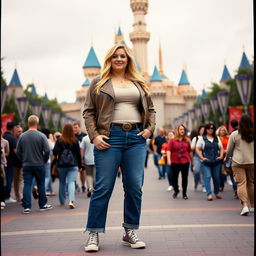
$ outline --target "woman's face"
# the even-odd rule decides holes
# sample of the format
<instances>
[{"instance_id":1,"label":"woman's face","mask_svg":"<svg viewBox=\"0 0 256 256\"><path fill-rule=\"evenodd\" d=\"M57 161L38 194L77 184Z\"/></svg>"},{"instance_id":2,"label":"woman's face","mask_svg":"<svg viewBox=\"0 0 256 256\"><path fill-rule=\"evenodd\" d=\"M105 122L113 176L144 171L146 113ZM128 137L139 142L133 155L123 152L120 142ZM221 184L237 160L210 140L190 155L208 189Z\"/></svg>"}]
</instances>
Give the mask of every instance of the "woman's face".
<instances>
[{"instance_id":1,"label":"woman's face","mask_svg":"<svg viewBox=\"0 0 256 256\"><path fill-rule=\"evenodd\" d=\"M211 125L207 130L206 128L207 135L213 135L214 129L213 125L212 127Z\"/></svg>"},{"instance_id":2,"label":"woman's face","mask_svg":"<svg viewBox=\"0 0 256 256\"><path fill-rule=\"evenodd\" d=\"M206 128L202 127L199 131L199 135L202 136L203 136L204 130Z\"/></svg>"},{"instance_id":3,"label":"woman's face","mask_svg":"<svg viewBox=\"0 0 256 256\"><path fill-rule=\"evenodd\" d=\"M226 132L224 128L220 128L219 133L221 137L222 137L226 136Z\"/></svg>"},{"instance_id":4,"label":"woman's face","mask_svg":"<svg viewBox=\"0 0 256 256\"><path fill-rule=\"evenodd\" d=\"M168 140L175 138L174 137L174 133L173 132L169 132L167 136Z\"/></svg>"},{"instance_id":5,"label":"woman's face","mask_svg":"<svg viewBox=\"0 0 256 256\"><path fill-rule=\"evenodd\" d=\"M185 134L185 130L183 126L181 126L178 128L178 132L180 136L184 136Z\"/></svg>"},{"instance_id":6,"label":"woman's face","mask_svg":"<svg viewBox=\"0 0 256 256\"><path fill-rule=\"evenodd\" d=\"M111 66L114 71L119 71L117 72L124 71L128 63L128 58L124 49L122 48L118 48L113 55L111 59Z\"/></svg>"}]
</instances>

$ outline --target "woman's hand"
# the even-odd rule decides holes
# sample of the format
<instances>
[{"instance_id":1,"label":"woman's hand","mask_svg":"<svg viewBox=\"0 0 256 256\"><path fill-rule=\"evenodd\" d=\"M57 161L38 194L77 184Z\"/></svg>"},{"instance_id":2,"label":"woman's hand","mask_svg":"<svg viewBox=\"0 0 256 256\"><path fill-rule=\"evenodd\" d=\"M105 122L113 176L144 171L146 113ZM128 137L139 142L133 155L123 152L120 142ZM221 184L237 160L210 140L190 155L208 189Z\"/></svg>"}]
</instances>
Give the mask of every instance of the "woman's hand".
<instances>
[{"instance_id":1,"label":"woman's hand","mask_svg":"<svg viewBox=\"0 0 256 256\"><path fill-rule=\"evenodd\" d=\"M106 149L110 147L110 144L109 144L102 139L108 139L110 138L104 135L99 135L95 137L93 141L93 143L98 150L102 150Z\"/></svg>"},{"instance_id":2,"label":"woman's hand","mask_svg":"<svg viewBox=\"0 0 256 256\"><path fill-rule=\"evenodd\" d=\"M150 130L146 129L145 129L136 135L141 136L145 139L148 139L151 135L152 134Z\"/></svg>"},{"instance_id":3,"label":"woman's hand","mask_svg":"<svg viewBox=\"0 0 256 256\"><path fill-rule=\"evenodd\" d=\"M202 157L201 160L203 161L208 160L208 158Z\"/></svg>"}]
</instances>

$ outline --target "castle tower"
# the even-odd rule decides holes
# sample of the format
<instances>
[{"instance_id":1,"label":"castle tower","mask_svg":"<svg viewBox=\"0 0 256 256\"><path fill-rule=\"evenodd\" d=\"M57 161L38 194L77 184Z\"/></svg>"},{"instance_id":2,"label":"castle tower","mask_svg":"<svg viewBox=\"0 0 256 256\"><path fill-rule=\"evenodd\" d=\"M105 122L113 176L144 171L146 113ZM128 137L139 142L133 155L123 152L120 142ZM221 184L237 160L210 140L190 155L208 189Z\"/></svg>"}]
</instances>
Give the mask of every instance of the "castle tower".
<instances>
[{"instance_id":1,"label":"castle tower","mask_svg":"<svg viewBox=\"0 0 256 256\"><path fill-rule=\"evenodd\" d=\"M147 74L148 66L147 45L148 40L149 41L150 37L150 33L146 31L146 27L145 16L147 14L148 8L148 0L130 0L130 5L134 15L133 32L130 33L130 39L133 44L133 50L134 54L141 66L142 72L143 74Z\"/></svg>"},{"instance_id":2,"label":"castle tower","mask_svg":"<svg viewBox=\"0 0 256 256\"><path fill-rule=\"evenodd\" d=\"M88 55L83 66L84 74L85 78L87 78L91 81L95 76L99 75L101 67L101 66L96 55L93 47L91 47Z\"/></svg>"},{"instance_id":3,"label":"castle tower","mask_svg":"<svg viewBox=\"0 0 256 256\"><path fill-rule=\"evenodd\" d=\"M226 81L231 79L231 77L228 69L225 63L222 75L220 82L220 87L224 89L228 89L227 90L231 88L226 85Z\"/></svg>"},{"instance_id":4,"label":"castle tower","mask_svg":"<svg viewBox=\"0 0 256 256\"><path fill-rule=\"evenodd\" d=\"M251 66L247 57L244 51L243 52L242 57L239 68L241 69L242 68L247 68L251 69Z\"/></svg>"},{"instance_id":5,"label":"castle tower","mask_svg":"<svg viewBox=\"0 0 256 256\"><path fill-rule=\"evenodd\" d=\"M164 74L163 68L162 53L161 45L159 43L159 73L161 77L166 77Z\"/></svg>"},{"instance_id":6,"label":"castle tower","mask_svg":"<svg viewBox=\"0 0 256 256\"><path fill-rule=\"evenodd\" d=\"M15 98L22 97L23 97L23 87L20 81L20 79L16 67L15 69L12 76L10 83L8 85L7 90L7 94L10 98L11 95L14 95Z\"/></svg>"},{"instance_id":7,"label":"castle tower","mask_svg":"<svg viewBox=\"0 0 256 256\"><path fill-rule=\"evenodd\" d=\"M120 26L119 25L118 31L115 35L115 44L124 44L125 46L124 36L121 30Z\"/></svg>"}]
</instances>

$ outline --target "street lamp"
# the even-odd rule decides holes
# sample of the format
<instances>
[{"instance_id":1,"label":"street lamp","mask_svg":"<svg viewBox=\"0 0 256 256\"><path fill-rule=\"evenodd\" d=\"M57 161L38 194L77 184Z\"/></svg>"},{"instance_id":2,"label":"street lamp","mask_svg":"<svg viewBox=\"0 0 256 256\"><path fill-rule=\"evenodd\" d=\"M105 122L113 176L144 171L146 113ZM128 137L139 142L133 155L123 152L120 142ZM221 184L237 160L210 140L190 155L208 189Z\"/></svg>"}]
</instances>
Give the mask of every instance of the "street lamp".
<instances>
[{"instance_id":1,"label":"street lamp","mask_svg":"<svg viewBox=\"0 0 256 256\"><path fill-rule=\"evenodd\" d=\"M210 113L210 105L209 101L205 101L201 103L201 107L202 113L206 124L207 121L208 122L209 117Z\"/></svg>"},{"instance_id":2,"label":"street lamp","mask_svg":"<svg viewBox=\"0 0 256 256\"><path fill-rule=\"evenodd\" d=\"M32 114L36 115L39 119L42 111L42 103L38 102L35 103L33 103L32 102L31 107Z\"/></svg>"},{"instance_id":3,"label":"street lamp","mask_svg":"<svg viewBox=\"0 0 256 256\"><path fill-rule=\"evenodd\" d=\"M235 77L236 81L236 85L241 99L242 103L244 106L245 113L248 114L248 106L250 99L252 83L252 77L249 75L238 75Z\"/></svg>"},{"instance_id":4,"label":"street lamp","mask_svg":"<svg viewBox=\"0 0 256 256\"><path fill-rule=\"evenodd\" d=\"M226 115L228 104L229 94L228 92L224 92L222 91L217 93L217 98L220 110L223 117L223 124L226 125Z\"/></svg>"},{"instance_id":5,"label":"street lamp","mask_svg":"<svg viewBox=\"0 0 256 256\"><path fill-rule=\"evenodd\" d=\"M21 120L22 125L26 126L25 125L26 122L25 119L27 113L28 107L29 101L28 103L28 98L24 97L20 97L16 98L16 103L19 115L19 116Z\"/></svg>"},{"instance_id":6,"label":"street lamp","mask_svg":"<svg viewBox=\"0 0 256 256\"><path fill-rule=\"evenodd\" d=\"M7 87L5 85L1 85L1 113L2 113L6 102L7 94Z\"/></svg>"},{"instance_id":7,"label":"street lamp","mask_svg":"<svg viewBox=\"0 0 256 256\"><path fill-rule=\"evenodd\" d=\"M217 117L218 103L217 96L212 96L210 99L210 103L212 112L215 118L216 125L215 123L216 126L217 124Z\"/></svg>"},{"instance_id":8,"label":"street lamp","mask_svg":"<svg viewBox=\"0 0 256 256\"><path fill-rule=\"evenodd\" d=\"M198 122L198 126L201 122L202 120L202 114L200 105L199 105L195 107L195 115Z\"/></svg>"},{"instance_id":9,"label":"street lamp","mask_svg":"<svg viewBox=\"0 0 256 256\"><path fill-rule=\"evenodd\" d=\"M192 109L188 111L189 118L191 121L191 126L192 124L191 129L192 127L191 131L192 130L194 129L195 117L195 111L196 110Z\"/></svg>"},{"instance_id":10,"label":"street lamp","mask_svg":"<svg viewBox=\"0 0 256 256\"><path fill-rule=\"evenodd\" d=\"M51 108L49 107L43 107L42 110L42 114L45 126L47 129L50 120L51 110Z\"/></svg>"},{"instance_id":11,"label":"street lamp","mask_svg":"<svg viewBox=\"0 0 256 256\"><path fill-rule=\"evenodd\" d=\"M60 118L60 112L58 111L52 111L52 120L55 130L57 130Z\"/></svg>"}]
</instances>

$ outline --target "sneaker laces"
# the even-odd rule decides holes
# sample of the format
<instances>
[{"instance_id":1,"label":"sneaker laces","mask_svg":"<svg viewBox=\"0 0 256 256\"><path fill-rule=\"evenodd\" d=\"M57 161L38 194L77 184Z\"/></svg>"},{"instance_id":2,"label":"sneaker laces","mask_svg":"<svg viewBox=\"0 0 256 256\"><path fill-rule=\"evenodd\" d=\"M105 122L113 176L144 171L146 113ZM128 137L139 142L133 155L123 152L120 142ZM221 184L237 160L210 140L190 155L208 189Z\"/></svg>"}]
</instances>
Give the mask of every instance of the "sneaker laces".
<instances>
[{"instance_id":1,"label":"sneaker laces","mask_svg":"<svg viewBox=\"0 0 256 256\"><path fill-rule=\"evenodd\" d=\"M89 235L88 244L96 244L97 246L98 242L98 233L96 232L90 232Z\"/></svg>"},{"instance_id":2,"label":"sneaker laces","mask_svg":"<svg viewBox=\"0 0 256 256\"><path fill-rule=\"evenodd\" d=\"M136 230L131 229L127 229L126 231L128 235L132 240L136 242L139 241L139 240L135 231Z\"/></svg>"}]
</instances>

